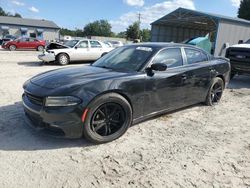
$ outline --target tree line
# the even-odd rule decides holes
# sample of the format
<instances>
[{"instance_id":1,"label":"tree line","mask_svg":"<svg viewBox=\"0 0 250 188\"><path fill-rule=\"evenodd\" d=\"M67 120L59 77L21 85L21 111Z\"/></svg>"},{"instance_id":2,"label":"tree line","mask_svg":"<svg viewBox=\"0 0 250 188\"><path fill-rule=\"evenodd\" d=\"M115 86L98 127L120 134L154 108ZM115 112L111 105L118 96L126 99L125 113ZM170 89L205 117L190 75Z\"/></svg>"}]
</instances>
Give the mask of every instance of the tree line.
<instances>
[{"instance_id":1,"label":"tree line","mask_svg":"<svg viewBox=\"0 0 250 188\"><path fill-rule=\"evenodd\" d=\"M121 38L126 38L130 40L140 39L145 42L150 41L150 30L148 29L144 29L140 30L140 27L139 22L135 22L126 29L127 30L122 32L116 33L112 32L112 27L110 23L106 20L98 20L88 24L82 29L80 29L70 30L66 28L62 28L60 31L61 36L62 35L66 35L79 37L94 36L114 37Z\"/></svg>"},{"instance_id":2,"label":"tree line","mask_svg":"<svg viewBox=\"0 0 250 188\"><path fill-rule=\"evenodd\" d=\"M18 13L13 14L9 12L4 11L1 6L0 9L0 16L6 16L13 17L17 17L22 18L22 16Z\"/></svg>"}]
</instances>

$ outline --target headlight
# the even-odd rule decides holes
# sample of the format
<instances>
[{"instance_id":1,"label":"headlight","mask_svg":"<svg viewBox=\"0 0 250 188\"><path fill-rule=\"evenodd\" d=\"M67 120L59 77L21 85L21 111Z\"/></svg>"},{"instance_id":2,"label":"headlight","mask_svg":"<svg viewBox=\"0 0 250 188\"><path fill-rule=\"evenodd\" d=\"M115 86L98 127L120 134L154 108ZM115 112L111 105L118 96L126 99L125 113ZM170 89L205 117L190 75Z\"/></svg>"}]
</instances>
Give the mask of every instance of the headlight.
<instances>
[{"instance_id":1,"label":"headlight","mask_svg":"<svg viewBox=\"0 0 250 188\"><path fill-rule=\"evenodd\" d=\"M45 102L45 106L58 107L69 106L73 106L81 103L81 99L77 98L78 97L68 96L60 96L56 97L47 97Z\"/></svg>"}]
</instances>

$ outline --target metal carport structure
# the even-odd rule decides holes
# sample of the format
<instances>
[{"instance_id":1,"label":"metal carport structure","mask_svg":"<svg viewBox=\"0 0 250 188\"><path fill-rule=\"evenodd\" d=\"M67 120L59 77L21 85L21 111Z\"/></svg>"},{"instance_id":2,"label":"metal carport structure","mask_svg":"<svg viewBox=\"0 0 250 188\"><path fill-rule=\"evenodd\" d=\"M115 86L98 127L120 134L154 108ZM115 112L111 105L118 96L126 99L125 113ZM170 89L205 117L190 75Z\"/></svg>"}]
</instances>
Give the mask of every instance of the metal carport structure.
<instances>
[{"instance_id":1,"label":"metal carport structure","mask_svg":"<svg viewBox=\"0 0 250 188\"><path fill-rule=\"evenodd\" d=\"M182 8L178 8L178 9L163 17L152 23L151 34L151 42L182 42L188 39L207 35L209 32L211 40L213 44L213 49L212 53L217 56L223 56L225 51L225 46L228 45L238 44L239 40L247 41L250 37L250 21L242 19L229 17L220 15L201 12Z\"/></svg>"}]
</instances>

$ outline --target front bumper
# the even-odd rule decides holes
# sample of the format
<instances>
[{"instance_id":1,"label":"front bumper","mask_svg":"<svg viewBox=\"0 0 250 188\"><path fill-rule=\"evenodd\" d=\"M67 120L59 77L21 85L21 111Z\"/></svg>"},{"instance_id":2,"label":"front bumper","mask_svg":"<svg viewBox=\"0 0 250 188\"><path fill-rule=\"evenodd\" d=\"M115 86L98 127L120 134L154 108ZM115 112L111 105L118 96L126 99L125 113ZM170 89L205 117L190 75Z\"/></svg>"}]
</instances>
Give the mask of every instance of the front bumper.
<instances>
[{"instance_id":1,"label":"front bumper","mask_svg":"<svg viewBox=\"0 0 250 188\"><path fill-rule=\"evenodd\" d=\"M25 119L27 124L35 130L45 134L50 135L57 137L74 138L80 138L82 137L83 129L83 124L81 120L81 112L80 108L76 107L58 107L50 108L42 106L32 103L25 93L22 98L25 115Z\"/></svg>"},{"instance_id":2,"label":"front bumper","mask_svg":"<svg viewBox=\"0 0 250 188\"><path fill-rule=\"evenodd\" d=\"M54 53L43 53L45 54L38 55L38 58L43 61L46 62L52 62L56 60L55 55Z\"/></svg>"}]
</instances>

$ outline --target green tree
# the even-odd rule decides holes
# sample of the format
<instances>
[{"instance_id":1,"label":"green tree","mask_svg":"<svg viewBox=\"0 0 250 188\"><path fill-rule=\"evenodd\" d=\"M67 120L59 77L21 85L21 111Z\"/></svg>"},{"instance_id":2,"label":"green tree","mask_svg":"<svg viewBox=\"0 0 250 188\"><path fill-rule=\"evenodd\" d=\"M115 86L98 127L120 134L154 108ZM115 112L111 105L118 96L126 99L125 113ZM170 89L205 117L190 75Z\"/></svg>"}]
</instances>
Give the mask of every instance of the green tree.
<instances>
[{"instance_id":1,"label":"green tree","mask_svg":"<svg viewBox=\"0 0 250 188\"><path fill-rule=\"evenodd\" d=\"M143 29L142 31L141 29L141 35L143 43L144 42L149 42L151 38L151 30L147 29Z\"/></svg>"},{"instance_id":2,"label":"green tree","mask_svg":"<svg viewBox=\"0 0 250 188\"><path fill-rule=\"evenodd\" d=\"M14 15L9 12L4 11L1 6L0 8L0 16L4 16L17 17L21 17L19 18L23 17L18 13L15 13Z\"/></svg>"},{"instance_id":3,"label":"green tree","mask_svg":"<svg viewBox=\"0 0 250 188\"><path fill-rule=\"evenodd\" d=\"M3 7L0 7L0 16L6 16L6 12L1 8Z\"/></svg>"},{"instance_id":4,"label":"green tree","mask_svg":"<svg viewBox=\"0 0 250 188\"><path fill-rule=\"evenodd\" d=\"M112 32L111 29L112 27L107 20L99 20L88 24L84 27L84 34L87 36L103 36L108 37L112 36Z\"/></svg>"},{"instance_id":5,"label":"green tree","mask_svg":"<svg viewBox=\"0 0 250 188\"><path fill-rule=\"evenodd\" d=\"M116 36L116 37L121 38L126 38L127 36L126 35L126 31L122 31L124 32L119 32Z\"/></svg>"},{"instance_id":6,"label":"green tree","mask_svg":"<svg viewBox=\"0 0 250 188\"><path fill-rule=\"evenodd\" d=\"M135 22L127 28L126 33L127 38L131 40L139 39L140 35L140 26L139 22Z\"/></svg>"},{"instance_id":7,"label":"green tree","mask_svg":"<svg viewBox=\"0 0 250 188\"><path fill-rule=\"evenodd\" d=\"M15 13L14 16L15 17L22 18L22 17L19 13Z\"/></svg>"},{"instance_id":8,"label":"green tree","mask_svg":"<svg viewBox=\"0 0 250 188\"><path fill-rule=\"evenodd\" d=\"M238 11L238 17L243 19L250 20L250 0L242 0Z\"/></svg>"}]
</instances>

